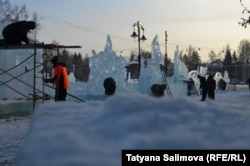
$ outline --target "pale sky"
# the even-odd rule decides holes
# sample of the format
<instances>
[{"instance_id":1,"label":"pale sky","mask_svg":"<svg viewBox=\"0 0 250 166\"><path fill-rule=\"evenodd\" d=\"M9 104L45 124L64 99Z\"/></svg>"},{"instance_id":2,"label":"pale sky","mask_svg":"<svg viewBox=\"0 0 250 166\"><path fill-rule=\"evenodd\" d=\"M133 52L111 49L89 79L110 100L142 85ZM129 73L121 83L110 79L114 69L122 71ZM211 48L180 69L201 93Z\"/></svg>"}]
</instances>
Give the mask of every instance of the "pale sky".
<instances>
[{"instance_id":1,"label":"pale sky","mask_svg":"<svg viewBox=\"0 0 250 166\"><path fill-rule=\"evenodd\" d=\"M83 49L79 50L83 55L87 54L91 55L92 48L98 52L103 50L106 42L107 34L111 35L113 48L118 54L129 55L131 51L138 51L138 42L129 36L133 33L133 23L140 21L144 28L147 41L141 43L141 48L150 52L153 39L157 33L161 47L161 52L165 54L165 30L168 34L168 39L167 52L170 58L173 58L176 45L179 45L180 50L186 50L190 44L196 48L200 48L199 54L204 62L208 59L208 53L212 50L218 53L229 44L232 50L237 50L239 44L242 39L249 39L250 35L250 27L245 29L238 24L241 17L247 18L249 16L241 14L243 9L239 0L140 0L46 0L10 0L11 4L21 5L25 4L30 13L38 12L38 16L42 18L41 22L43 26L38 35L38 40L42 41L46 43L50 43L54 40L58 41L61 45L81 45ZM250 8L250 2L247 0L243 0L246 6Z\"/></svg>"}]
</instances>

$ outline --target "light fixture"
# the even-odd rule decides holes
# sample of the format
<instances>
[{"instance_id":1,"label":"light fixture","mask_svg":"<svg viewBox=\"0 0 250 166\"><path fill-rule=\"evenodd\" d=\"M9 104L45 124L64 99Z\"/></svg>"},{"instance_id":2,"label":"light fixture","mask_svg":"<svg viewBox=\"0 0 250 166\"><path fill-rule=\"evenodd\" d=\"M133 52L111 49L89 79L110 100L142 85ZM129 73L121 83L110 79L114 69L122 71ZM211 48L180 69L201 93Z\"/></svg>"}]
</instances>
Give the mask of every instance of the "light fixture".
<instances>
[{"instance_id":1,"label":"light fixture","mask_svg":"<svg viewBox=\"0 0 250 166\"><path fill-rule=\"evenodd\" d=\"M131 37L135 38L138 37L138 66L139 64L138 69L138 74L139 72L138 79L140 75L141 59L141 54L140 56L141 51L140 48L141 50L140 45L140 40L144 41L147 40L144 34L144 28L141 24L140 21L138 21L134 24L133 25L133 30L134 30L131 36ZM138 35L137 35L135 27L137 26L137 29ZM141 29L142 31L142 38L141 35Z\"/></svg>"}]
</instances>

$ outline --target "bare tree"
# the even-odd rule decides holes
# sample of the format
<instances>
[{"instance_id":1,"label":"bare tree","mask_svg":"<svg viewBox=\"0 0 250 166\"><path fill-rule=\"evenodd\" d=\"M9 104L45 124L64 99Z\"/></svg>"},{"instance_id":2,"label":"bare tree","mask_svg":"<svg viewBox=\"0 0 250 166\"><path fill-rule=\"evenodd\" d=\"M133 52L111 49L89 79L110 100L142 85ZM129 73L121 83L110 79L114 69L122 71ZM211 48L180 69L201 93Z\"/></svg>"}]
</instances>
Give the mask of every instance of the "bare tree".
<instances>
[{"instance_id":1,"label":"bare tree","mask_svg":"<svg viewBox=\"0 0 250 166\"><path fill-rule=\"evenodd\" d=\"M8 20L8 14L11 8L10 2L7 0L5 1L0 1L0 20L2 23Z\"/></svg>"},{"instance_id":2,"label":"bare tree","mask_svg":"<svg viewBox=\"0 0 250 166\"><path fill-rule=\"evenodd\" d=\"M240 43L239 47L238 45L238 63L239 61L238 65L240 66L241 75L240 73L239 78L243 81L245 81L248 77L249 79L249 69L250 53L250 41L248 40L242 40Z\"/></svg>"},{"instance_id":3,"label":"bare tree","mask_svg":"<svg viewBox=\"0 0 250 166\"><path fill-rule=\"evenodd\" d=\"M247 18L241 18L241 22L238 22L239 24L245 28L247 28L247 24L250 24L250 16ZM248 13L249 16L250 14L250 10L243 4L243 0L240 0L241 5L243 8L242 14L247 13Z\"/></svg>"},{"instance_id":4,"label":"bare tree","mask_svg":"<svg viewBox=\"0 0 250 166\"><path fill-rule=\"evenodd\" d=\"M10 21L11 22L15 22L23 19L24 20L28 19L29 17L27 12L26 7L25 5L19 6L16 5L12 6L9 1L10 0L6 0L4 1L0 1L0 22Z\"/></svg>"}]
</instances>

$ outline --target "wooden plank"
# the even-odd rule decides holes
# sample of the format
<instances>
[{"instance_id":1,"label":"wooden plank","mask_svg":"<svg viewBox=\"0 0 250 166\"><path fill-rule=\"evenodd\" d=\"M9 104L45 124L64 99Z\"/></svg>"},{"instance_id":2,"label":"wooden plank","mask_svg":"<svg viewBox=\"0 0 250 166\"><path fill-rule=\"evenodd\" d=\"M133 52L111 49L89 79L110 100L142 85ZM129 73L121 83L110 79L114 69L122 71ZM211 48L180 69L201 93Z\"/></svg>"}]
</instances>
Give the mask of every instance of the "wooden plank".
<instances>
[{"instance_id":1,"label":"wooden plank","mask_svg":"<svg viewBox=\"0 0 250 166\"><path fill-rule=\"evenodd\" d=\"M34 44L24 45L26 44L22 45L14 45L16 46L10 45L6 48L4 47L0 47L1 50L22 49L34 49L36 47L38 49L56 49L60 48L58 49L62 48L66 49L75 48L82 48L81 46L75 45L66 46L64 45L46 44L42 44L43 43L39 44Z\"/></svg>"},{"instance_id":2,"label":"wooden plank","mask_svg":"<svg viewBox=\"0 0 250 166\"><path fill-rule=\"evenodd\" d=\"M59 48L81 48L83 47L75 45L69 46L62 45L48 44L37 44L37 47L40 48L54 49Z\"/></svg>"},{"instance_id":3,"label":"wooden plank","mask_svg":"<svg viewBox=\"0 0 250 166\"><path fill-rule=\"evenodd\" d=\"M18 49L34 49L34 45L18 45L16 46L12 46L4 47L0 47L1 50L5 50Z\"/></svg>"}]
</instances>

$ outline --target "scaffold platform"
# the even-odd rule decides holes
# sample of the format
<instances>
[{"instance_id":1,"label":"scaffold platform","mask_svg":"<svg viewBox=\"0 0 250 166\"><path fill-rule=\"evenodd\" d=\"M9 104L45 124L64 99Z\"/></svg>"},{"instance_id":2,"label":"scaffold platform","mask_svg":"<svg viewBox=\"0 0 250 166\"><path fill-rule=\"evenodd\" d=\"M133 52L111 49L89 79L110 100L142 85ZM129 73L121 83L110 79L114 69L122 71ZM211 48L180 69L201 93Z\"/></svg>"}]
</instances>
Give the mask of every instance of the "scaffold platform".
<instances>
[{"instance_id":1,"label":"scaffold platform","mask_svg":"<svg viewBox=\"0 0 250 166\"><path fill-rule=\"evenodd\" d=\"M62 49L60 48L67 49L78 48L82 48L81 46L77 45L70 46L62 45L50 44L38 43L40 44L36 44L22 45L10 45L6 47L0 47L1 50L16 49L36 49L34 48L39 49Z\"/></svg>"}]
</instances>

